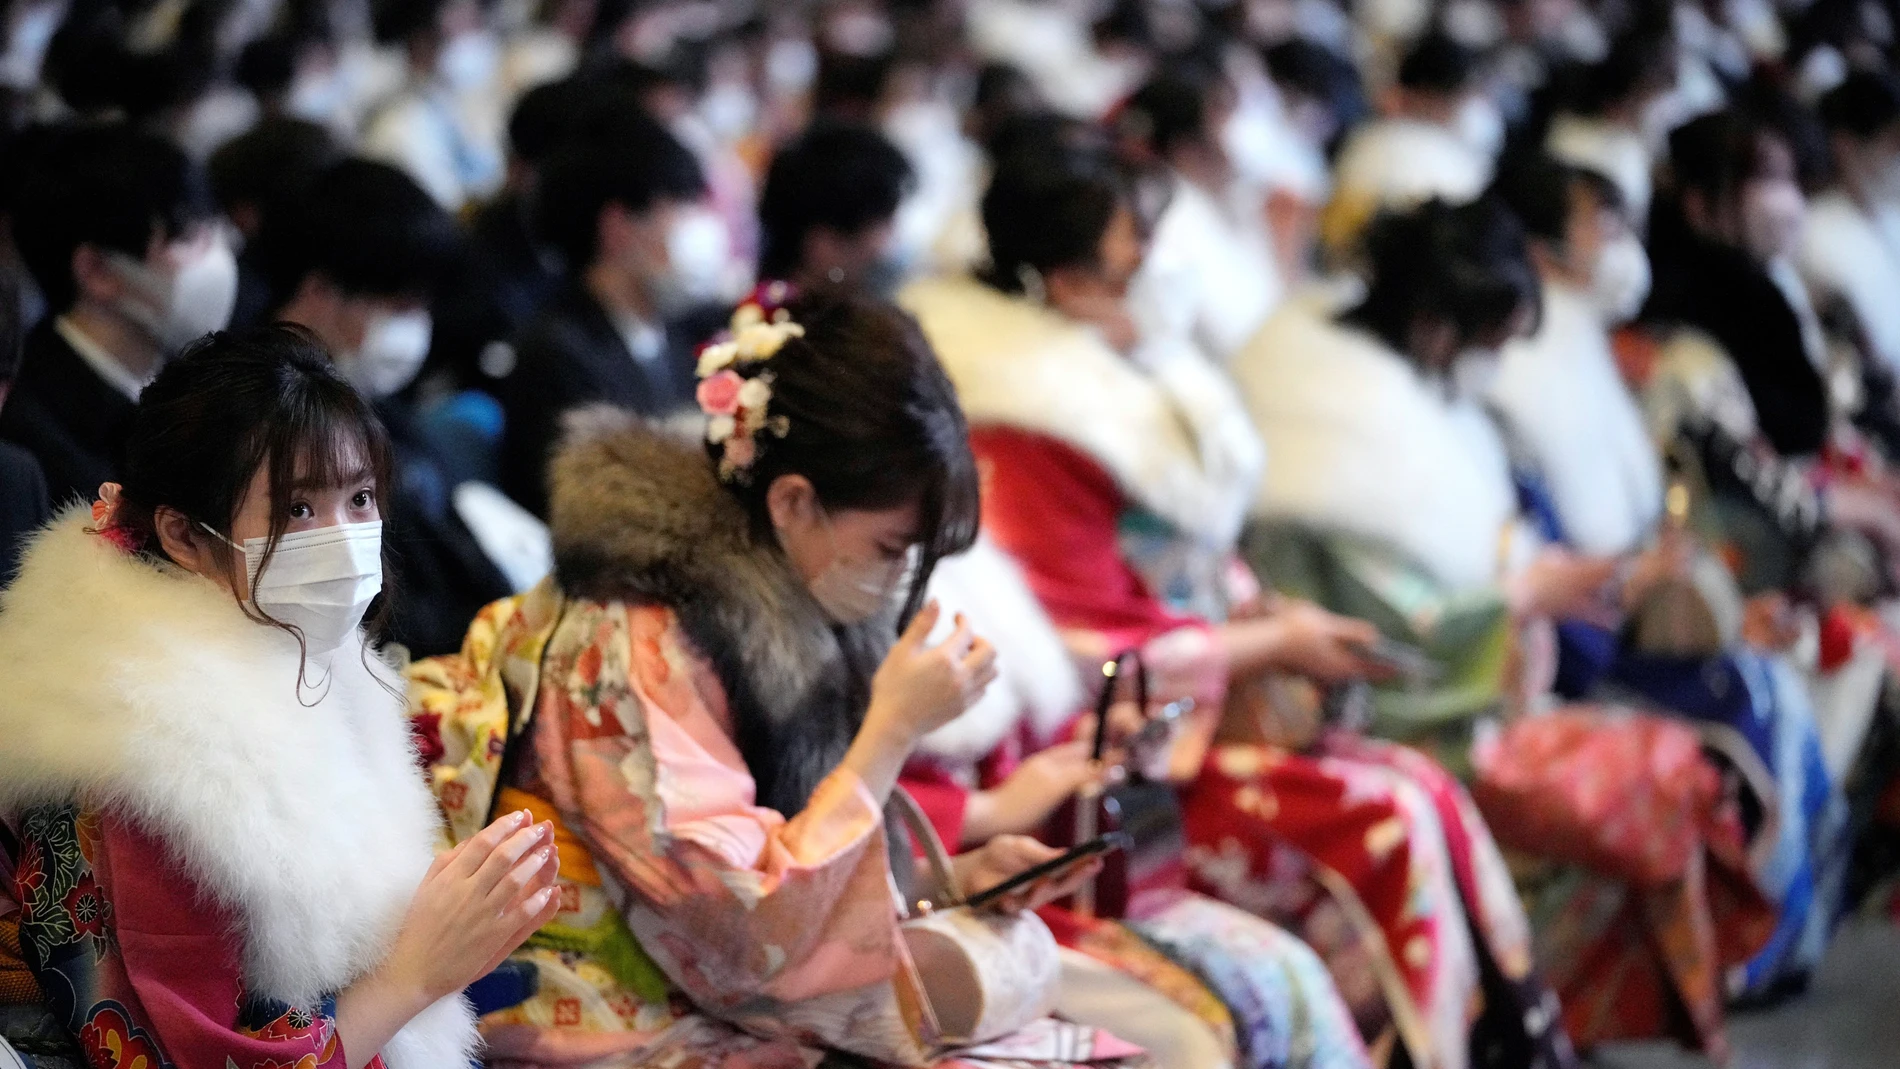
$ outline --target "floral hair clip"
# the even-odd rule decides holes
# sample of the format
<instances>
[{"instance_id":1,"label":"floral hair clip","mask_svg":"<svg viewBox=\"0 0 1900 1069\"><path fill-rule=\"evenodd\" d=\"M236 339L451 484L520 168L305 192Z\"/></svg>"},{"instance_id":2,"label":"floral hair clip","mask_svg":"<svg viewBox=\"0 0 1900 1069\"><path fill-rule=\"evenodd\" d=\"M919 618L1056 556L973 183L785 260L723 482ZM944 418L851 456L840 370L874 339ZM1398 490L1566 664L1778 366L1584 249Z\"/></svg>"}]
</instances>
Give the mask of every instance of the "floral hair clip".
<instances>
[{"instance_id":1,"label":"floral hair clip","mask_svg":"<svg viewBox=\"0 0 1900 1069\"><path fill-rule=\"evenodd\" d=\"M761 287L733 313L728 336L701 349L698 356L696 402L707 417L706 441L720 447L719 476L724 481L745 481L758 457L761 431L783 439L791 429L787 417L769 415L774 375L763 367L791 339L805 334L783 306L791 291L785 283L775 282Z\"/></svg>"}]
</instances>

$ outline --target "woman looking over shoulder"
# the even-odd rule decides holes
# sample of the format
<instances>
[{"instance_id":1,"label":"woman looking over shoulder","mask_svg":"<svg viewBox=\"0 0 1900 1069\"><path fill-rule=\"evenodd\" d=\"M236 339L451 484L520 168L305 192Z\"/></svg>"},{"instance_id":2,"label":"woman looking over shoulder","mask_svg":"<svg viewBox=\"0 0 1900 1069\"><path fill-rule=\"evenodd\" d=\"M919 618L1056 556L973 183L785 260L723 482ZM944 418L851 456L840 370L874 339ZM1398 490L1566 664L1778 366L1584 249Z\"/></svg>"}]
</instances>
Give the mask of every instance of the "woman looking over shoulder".
<instances>
[{"instance_id":1,"label":"woman looking over shoulder","mask_svg":"<svg viewBox=\"0 0 1900 1069\"><path fill-rule=\"evenodd\" d=\"M41 997L8 1009L9 1043L52 1065L311 1066L327 1069L463 1069L477 1040L461 989L490 970L552 911L555 868L547 828L514 813L432 862L440 820L416 767L394 675L367 646L359 622L383 586L380 491L389 447L374 417L305 332L275 327L249 335L214 334L164 370L144 392L131 430L123 485L107 484L91 514L72 508L36 538L0 608L0 657L9 667L0 706L0 854L14 854L5 891L20 902L20 954Z\"/></svg>"}]
</instances>

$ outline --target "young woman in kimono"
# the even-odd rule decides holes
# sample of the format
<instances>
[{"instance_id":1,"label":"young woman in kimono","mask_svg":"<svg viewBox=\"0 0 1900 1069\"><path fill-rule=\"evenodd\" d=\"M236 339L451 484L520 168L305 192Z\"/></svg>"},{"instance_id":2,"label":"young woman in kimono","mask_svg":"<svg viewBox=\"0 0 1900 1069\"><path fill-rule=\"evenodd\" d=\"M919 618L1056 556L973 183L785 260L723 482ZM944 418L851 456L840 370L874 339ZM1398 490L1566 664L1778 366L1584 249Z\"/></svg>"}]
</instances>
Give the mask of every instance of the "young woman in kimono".
<instances>
[{"instance_id":1,"label":"young woman in kimono","mask_svg":"<svg viewBox=\"0 0 1900 1069\"><path fill-rule=\"evenodd\" d=\"M1384 632L1423 648L1445 671L1431 688L1383 691L1372 705L1372 732L1433 750L1450 766L1487 768L1537 785L1499 799L1483 776L1478 781L1487 819L1513 847L1553 862L1528 884L1540 941L1539 960L1562 994L1567 1022L1579 1042L1668 1032L1720 1052L1726 972L1758 947L1767 933L1738 830L1719 803L1720 783L1689 728L1651 718L1527 717L1494 737L1480 727L1497 713L1542 709L1549 680L1527 666L1548 661L1548 619L1612 619L1679 564L1672 544L1618 558L1545 546L1520 511L1503 444L1481 405L1501 345L1535 325L1540 289L1519 225L1500 204L1487 200L1454 209L1436 201L1378 223L1367 239L1368 278L1359 292L1311 294L1279 312L1234 366L1243 394L1275 460L1266 473L1246 545L1255 564L1287 590L1376 622Z\"/></svg>"},{"instance_id":2,"label":"young woman in kimono","mask_svg":"<svg viewBox=\"0 0 1900 1069\"><path fill-rule=\"evenodd\" d=\"M1524 988L1519 996L1491 1000L1510 1031L1525 1045L1524 1009L1552 1059L1568 1057L1530 980L1528 929L1487 833L1454 782L1420 755L1339 734L1304 752L1258 730L1248 715L1220 716L1231 682L1250 688L1276 672L1345 679L1378 671L1364 650L1379 637L1371 627L1301 602L1263 600L1234 550L1264 460L1260 442L1230 381L1180 338L1144 335L1129 318L1124 296L1145 255L1138 189L1114 163L1091 151L1050 145L1001 162L983 205L993 264L984 278L919 283L904 295L958 387L985 477L985 533L1022 565L1032 590L1072 646L1093 662L1139 647L1156 675L1155 698L1196 697L1197 709L1175 746L1170 774L1183 785L1196 888L1291 926L1325 957L1368 1039L1386 1051L1401 1043L1413 1064L1458 1069L1469 1062L1473 1017L1487 970Z\"/></svg>"},{"instance_id":3,"label":"young woman in kimono","mask_svg":"<svg viewBox=\"0 0 1900 1069\"><path fill-rule=\"evenodd\" d=\"M485 609L460 656L423 662L412 669L412 710L438 756L437 791L457 835L479 826L491 807L525 807L554 819L564 860L561 911L521 955L541 972L539 995L483 1022L494 1059L547 1066L616 1058L627 1064L812 1065L829 1049L884 1061L923 1058L899 1009L921 982L904 948L892 889L917 885L910 845L888 846L886 808L916 738L963 713L995 676L993 650L968 624L922 604L924 584L942 556L967 548L977 531L977 474L953 392L921 334L895 309L849 297L816 296L779 308L784 287L770 287L736 314L732 339L703 351L698 400L708 419L692 437L606 410L580 416L550 471L556 574L532 593ZM1043 1021L1008 1039L1001 1059L1059 1063L1110 1060L1131 1048L1103 1031ZM1072 1020L1071 980L1117 988L1112 1018L1159 1014L1195 1027L1169 1000L1127 978L1065 959L1054 1009ZM1058 853L1023 836L1004 836L956 858L964 887L981 890Z\"/></svg>"},{"instance_id":4,"label":"young woman in kimono","mask_svg":"<svg viewBox=\"0 0 1900 1069\"><path fill-rule=\"evenodd\" d=\"M0 869L22 960L7 962L6 1039L34 1064L140 1069L177 1066L465 1069L477 1048L474 1020L460 990L490 970L558 907L550 828L510 813L450 853L434 858L440 818L414 759L396 676L366 645L358 622L381 588L380 495L389 449L376 419L307 334L285 327L246 335L214 335L168 366L143 393L128 441L123 485L107 484L93 510L69 509L36 538L0 610L0 657L9 667L0 705Z\"/></svg>"}]
</instances>

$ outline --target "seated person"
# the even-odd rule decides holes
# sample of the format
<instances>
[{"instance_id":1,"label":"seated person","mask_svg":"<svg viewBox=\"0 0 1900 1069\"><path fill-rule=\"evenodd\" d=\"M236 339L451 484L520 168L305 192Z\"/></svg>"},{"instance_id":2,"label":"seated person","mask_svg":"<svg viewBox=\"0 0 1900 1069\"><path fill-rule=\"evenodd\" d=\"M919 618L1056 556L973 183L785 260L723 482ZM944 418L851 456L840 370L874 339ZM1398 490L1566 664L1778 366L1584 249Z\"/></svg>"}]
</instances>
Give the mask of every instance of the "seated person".
<instances>
[{"instance_id":1,"label":"seated person","mask_svg":"<svg viewBox=\"0 0 1900 1069\"><path fill-rule=\"evenodd\" d=\"M916 184L915 172L900 150L874 128L823 119L777 151L768 170L759 201L761 244L758 277L763 280L782 280L807 289L826 285L859 287L875 295L889 297L901 282L905 268L895 252L895 221L899 208Z\"/></svg>"},{"instance_id":2,"label":"seated person","mask_svg":"<svg viewBox=\"0 0 1900 1069\"><path fill-rule=\"evenodd\" d=\"M545 474L566 412L602 401L653 416L669 414L692 402L693 350L719 327L722 313L700 307L682 280L684 250L680 241L706 188L697 160L669 133L645 114L624 106L548 160L539 175L538 229L567 262L567 281L515 343L515 366L495 387L505 415L500 488L537 516L547 513Z\"/></svg>"},{"instance_id":3,"label":"seated person","mask_svg":"<svg viewBox=\"0 0 1900 1069\"><path fill-rule=\"evenodd\" d=\"M309 329L332 355L339 371L374 405L391 436L396 475L384 495L393 505L386 538L404 574L404 598L393 604L388 635L419 657L452 652L481 607L540 580L548 560L511 580L513 531L541 526L518 508L490 523L491 507L509 505L499 492L478 484L456 484L450 464L424 431L417 403L407 392L430 351L432 325L428 304L464 245L452 219L404 173L383 163L353 158L320 171L290 210L276 214L259 238L259 252L276 298L276 319Z\"/></svg>"},{"instance_id":4,"label":"seated person","mask_svg":"<svg viewBox=\"0 0 1900 1069\"><path fill-rule=\"evenodd\" d=\"M51 499L58 504L89 496L118 474L122 449L140 390L183 345L227 324L235 299L237 266L219 231L202 175L181 151L162 139L120 124L59 129L13 195L13 241L47 302L48 314L27 336L21 369L0 418L0 438L31 452L44 470Z\"/></svg>"},{"instance_id":5,"label":"seated person","mask_svg":"<svg viewBox=\"0 0 1900 1069\"><path fill-rule=\"evenodd\" d=\"M328 1069L428 1069L469 1064L479 1040L462 992L558 909L550 828L511 812L431 863L442 819L418 776L396 675L367 644L362 616L385 586L379 491L390 482L388 445L374 416L305 331L277 327L202 341L158 374L133 413L120 484L105 484L93 509L69 508L31 549L0 610L0 658L10 667L0 709L0 903L18 904L17 943L0 947L0 1019L33 1064L119 1069L132 1065L300 1064Z\"/></svg>"}]
</instances>

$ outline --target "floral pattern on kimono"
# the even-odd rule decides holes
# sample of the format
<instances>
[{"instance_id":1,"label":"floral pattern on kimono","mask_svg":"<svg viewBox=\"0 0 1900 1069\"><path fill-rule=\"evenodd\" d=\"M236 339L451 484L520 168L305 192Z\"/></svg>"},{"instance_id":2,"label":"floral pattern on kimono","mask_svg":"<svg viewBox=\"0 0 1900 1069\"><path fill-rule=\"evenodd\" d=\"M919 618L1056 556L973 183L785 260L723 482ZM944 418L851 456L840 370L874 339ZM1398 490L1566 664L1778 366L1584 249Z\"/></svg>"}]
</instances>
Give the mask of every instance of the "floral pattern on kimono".
<instances>
[{"instance_id":1,"label":"floral pattern on kimono","mask_svg":"<svg viewBox=\"0 0 1900 1069\"><path fill-rule=\"evenodd\" d=\"M162 844L123 818L68 806L41 806L22 813L18 822L20 851L11 889L21 905L19 932L23 956L46 996L49 1010L64 1025L90 1069L169 1069L173 1066L209 1066L227 1069L341 1069L346 1063L330 999L317 1006L295 1007L245 994L230 918L179 871ZM369 1064L382 1069L380 1054Z\"/></svg>"}]
</instances>

